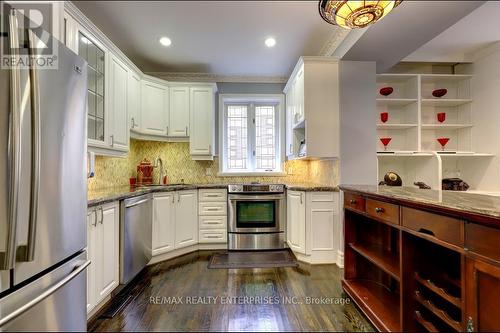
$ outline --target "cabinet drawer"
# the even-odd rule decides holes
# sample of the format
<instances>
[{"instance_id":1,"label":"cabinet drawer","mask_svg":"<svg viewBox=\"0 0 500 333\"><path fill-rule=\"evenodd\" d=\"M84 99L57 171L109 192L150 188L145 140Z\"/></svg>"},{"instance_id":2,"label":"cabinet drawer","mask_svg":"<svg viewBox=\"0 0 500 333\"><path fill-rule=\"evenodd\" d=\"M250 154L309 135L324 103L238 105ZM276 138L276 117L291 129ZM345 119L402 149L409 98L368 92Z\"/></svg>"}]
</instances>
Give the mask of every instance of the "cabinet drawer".
<instances>
[{"instance_id":1,"label":"cabinet drawer","mask_svg":"<svg viewBox=\"0 0 500 333\"><path fill-rule=\"evenodd\" d=\"M199 228L202 229L218 229L227 228L227 217L225 216L200 216L199 219Z\"/></svg>"},{"instance_id":2,"label":"cabinet drawer","mask_svg":"<svg viewBox=\"0 0 500 333\"><path fill-rule=\"evenodd\" d=\"M468 250L500 262L500 252L499 248L500 240L500 230L494 228L483 226L478 224L470 223L465 223L465 246Z\"/></svg>"},{"instance_id":3,"label":"cabinet drawer","mask_svg":"<svg viewBox=\"0 0 500 333\"><path fill-rule=\"evenodd\" d=\"M211 230L200 230L199 233L199 243L226 243L227 241L227 230L225 229L215 229Z\"/></svg>"},{"instance_id":4,"label":"cabinet drawer","mask_svg":"<svg viewBox=\"0 0 500 333\"><path fill-rule=\"evenodd\" d=\"M371 216L393 224L399 224L399 206L397 205L379 201L371 199L366 199L366 212Z\"/></svg>"},{"instance_id":5,"label":"cabinet drawer","mask_svg":"<svg viewBox=\"0 0 500 333\"><path fill-rule=\"evenodd\" d=\"M227 193L226 189L200 189L199 192L199 201L202 202L223 202L227 201Z\"/></svg>"},{"instance_id":6,"label":"cabinet drawer","mask_svg":"<svg viewBox=\"0 0 500 333\"><path fill-rule=\"evenodd\" d=\"M227 204L224 200L224 202L199 202L199 215L223 216L227 215Z\"/></svg>"},{"instance_id":7,"label":"cabinet drawer","mask_svg":"<svg viewBox=\"0 0 500 333\"><path fill-rule=\"evenodd\" d=\"M362 212L366 211L365 210L365 200L362 196L350 193L345 192L344 195L344 206L348 208Z\"/></svg>"},{"instance_id":8,"label":"cabinet drawer","mask_svg":"<svg viewBox=\"0 0 500 333\"><path fill-rule=\"evenodd\" d=\"M463 230L464 226L462 221L454 218L435 214L410 208L404 207L402 209L402 224L403 226L415 231L432 236L438 239L448 243L463 247L464 243L463 234Z\"/></svg>"}]
</instances>

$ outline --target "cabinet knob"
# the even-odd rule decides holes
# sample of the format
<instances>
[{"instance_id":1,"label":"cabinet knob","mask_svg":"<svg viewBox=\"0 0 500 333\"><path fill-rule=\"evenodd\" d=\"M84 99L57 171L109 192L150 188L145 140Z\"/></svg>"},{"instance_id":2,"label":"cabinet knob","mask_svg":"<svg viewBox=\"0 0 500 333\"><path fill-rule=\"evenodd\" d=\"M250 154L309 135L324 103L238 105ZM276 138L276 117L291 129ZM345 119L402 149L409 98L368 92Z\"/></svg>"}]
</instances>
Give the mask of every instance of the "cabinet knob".
<instances>
[{"instance_id":1,"label":"cabinet knob","mask_svg":"<svg viewBox=\"0 0 500 333\"><path fill-rule=\"evenodd\" d=\"M378 207L376 207L375 210L376 213L381 213L385 211L384 208Z\"/></svg>"},{"instance_id":2,"label":"cabinet knob","mask_svg":"<svg viewBox=\"0 0 500 333\"><path fill-rule=\"evenodd\" d=\"M474 326L474 322L472 318L473 317L469 317L467 323L466 331L469 332L473 332L475 331Z\"/></svg>"},{"instance_id":3,"label":"cabinet knob","mask_svg":"<svg viewBox=\"0 0 500 333\"><path fill-rule=\"evenodd\" d=\"M350 202L350 204L355 204L358 202L354 199L352 199L348 202Z\"/></svg>"}]
</instances>

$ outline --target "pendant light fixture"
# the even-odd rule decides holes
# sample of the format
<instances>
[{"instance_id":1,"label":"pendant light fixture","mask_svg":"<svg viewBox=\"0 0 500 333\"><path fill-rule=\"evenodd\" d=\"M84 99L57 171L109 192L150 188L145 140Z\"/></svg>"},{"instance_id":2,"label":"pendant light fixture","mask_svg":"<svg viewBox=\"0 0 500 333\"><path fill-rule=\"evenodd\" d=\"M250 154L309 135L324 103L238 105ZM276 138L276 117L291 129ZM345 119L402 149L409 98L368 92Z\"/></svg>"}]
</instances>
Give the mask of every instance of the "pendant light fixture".
<instances>
[{"instance_id":1,"label":"pendant light fixture","mask_svg":"<svg viewBox=\"0 0 500 333\"><path fill-rule=\"evenodd\" d=\"M402 2L402 0L396 1L349 1L319 0L319 12L323 19L329 23L348 29L359 28L363 28L378 21L384 17Z\"/></svg>"}]
</instances>

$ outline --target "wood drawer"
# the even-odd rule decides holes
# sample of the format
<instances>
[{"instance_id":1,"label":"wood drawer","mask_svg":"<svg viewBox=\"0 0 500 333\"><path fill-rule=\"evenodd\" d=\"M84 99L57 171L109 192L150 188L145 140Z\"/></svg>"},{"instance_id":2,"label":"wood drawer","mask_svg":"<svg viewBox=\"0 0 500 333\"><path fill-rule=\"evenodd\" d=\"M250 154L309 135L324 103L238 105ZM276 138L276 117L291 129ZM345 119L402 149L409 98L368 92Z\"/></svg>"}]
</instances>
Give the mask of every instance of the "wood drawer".
<instances>
[{"instance_id":1,"label":"wood drawer","mask_svg":"<svg viewBox=\"0 0 500 333\"><path fill-rule=\"evenodd\" d=\"M225 216L199 216L199 229L223 229L227 228L227 217Z\"/></svg>"},{"instance_id":2,"label":"wood drawer","mask_svg":"<svg viewBox=\"0 0 500 333\"><path fill-rule=\"evenodd\" d=\"M368 215L393 224L399 224L399 206L397 205L371 199L366 199L366 211Z\"/></svg>"},{"instance_id":3,"label":"wood drawer","mask_svg":"<svg viewBox=\"0 0 500 333\"><path fill-rule=\"evenodd\" d=\"M200 189L199 192L199 201L202 202L223 202L227 201L227 193L226 189Z\"/></svg>"},{"instance_id":4,"label":"wood drawer","mask_svg":"<svg viewBox=\"0 0 500 333\"><path fill-rule=\"evenodd\" d=\"M494 228L483 226L478 224L470 223L465 223L465 246L468 250L500 262L500 230Z\"/></svg>"},{"instance_id":5,"label":"wood drawer","mask_svg":"<svg viewBox=\"0 0 500 333\"><path fill-rule=\"evenodd\" d=\"M225 229L215 229L211 230L200 230L199 233L199 243L226 243L227 241L227 230Z\"/></svg>"},{"instance_id":6,"label":"wood drawer","mask_svg":"<svg viewBox=\"0 0 500 333\"><path fill-rule=\"evenodd\" d=\"M361 195L345 192L344 195L344 207L348 208L362 212L365 212L365 200Z\"/></svg>"},{"instance_id":7,"label":"wood drawer","mask_svg":"<svg viewBox=\"0 0 500 333\"><path fill-rule=\"evenodd\" d=\"M405 227L423 234L429 235L448 243L463 247L464 243L463 234L463 230L464 226L463 221L453 218L410 208L404 207L402 209L402 225Z\"/></svg>"},{"instance_id":8,"label":"wood drawer","mask_svg":"<svg viewBox=\"0 0 500 333\"><path fill-rule=\"evenodd\" d=\"M212 216L226 216L227 214L227 202L221 202L199 202L199 215Z\"/></svg>"}]
</instances>

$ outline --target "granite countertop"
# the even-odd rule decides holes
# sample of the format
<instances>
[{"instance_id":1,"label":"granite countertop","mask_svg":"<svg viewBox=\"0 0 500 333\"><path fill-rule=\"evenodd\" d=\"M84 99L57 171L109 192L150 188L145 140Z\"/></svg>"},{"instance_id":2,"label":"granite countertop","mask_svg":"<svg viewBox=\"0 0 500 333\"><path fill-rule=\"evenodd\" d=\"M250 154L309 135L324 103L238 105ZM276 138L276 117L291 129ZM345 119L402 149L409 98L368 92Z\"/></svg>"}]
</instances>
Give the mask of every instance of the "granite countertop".
<instances>
[{"instance_id":1,"label":"granite countertop","mask_svg":"<svg viewBox=\"0 0 500 333\"><path fill-rule=\"evenodd\" d=\"M89 190L87 195L88 203L88 207L90 207L115 201L121 200L149 193L196 189L226 189L228 185L224 184L175 184L171 185L165 185L142 187L120 186L106 188L95 190ZM330 186L318 184L286 184L287 189L297 191L337 191L339 190L337 186Z\"/></svg>"},{"instance_id":2,"label":"granite countertop","mask_svg":"<svg viewBox=\"0 0 500 333\"><path fill-rule=\"evenodd\" d=\"M360 185L341 185L340 189L346 191L353 191L397 200L409 203L421 204L440 209L457 214L479 215L491 219L497 219L500 223L500 197L491 195L479 194L457 191L424 190L413 187L400 187Z\"/></svg>"}]
</instances>

